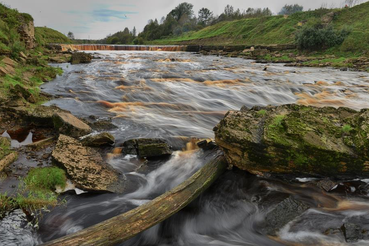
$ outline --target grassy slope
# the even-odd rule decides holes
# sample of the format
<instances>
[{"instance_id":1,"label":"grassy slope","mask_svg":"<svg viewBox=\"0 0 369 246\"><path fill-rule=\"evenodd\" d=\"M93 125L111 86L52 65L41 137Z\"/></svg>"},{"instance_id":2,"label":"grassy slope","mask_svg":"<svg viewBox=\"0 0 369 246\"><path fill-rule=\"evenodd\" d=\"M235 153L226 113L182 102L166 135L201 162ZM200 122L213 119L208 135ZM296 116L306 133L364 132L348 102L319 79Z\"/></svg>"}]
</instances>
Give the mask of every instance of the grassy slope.
<instances>
[{"instance_id":1,"label":"grassy slope","mask_svg":"<svg viewBox=\"0 0 369 246\"><path fill-rule=\"evenodd\" d=\"M28 14L20 13L17 10L11 9L1 4L0 5L0 61L3 57L7 56L16 61L15 74L8 74L4 76L0 76L0 102L6 100L10 95L10 88L18 84L24 87L34 96L36 100L43 100L39 96L39 86L45 81L49 80L61 72L59 69L52 68L47 65L47 56L43 55L45 49L43 45L48 42L53 42L50 40L67 41L71 41L62 34L49 28L44 28L36 29L36 37L38 44L36 48L32 50L27 50L18 32L19 27L25 23L28 23L34 19ZM20 56L20 51L27 55L27 60L21 59ZM5 65L0 62L1 67ZM50 35L50 38L44 35Z\"/></svg>"},{"instance_id":2,"label":"grassy slope","mask_svg":"<svg viewBox=\"0 0 369 246\"><path fill-rule=\"evenodd\" d=\"M42 45L50 43L71 43L71 40L68 38L63 34L53 29L45 27L36 27L35 30L35 35L37 42L38 43Z\"/></svg>"},{"instance_id":3,"label":"grassy slope","mask_svg":"<svg viewBox=\"0 0 369 246\"><path fill-rule=\"evenodd\" d=\"M352 32L341 47L343 51L351 51L364 50L369 51L369 46L367 45L369 41L369 2L368 2L349 9L326 10L322 9L294 14L285 19L283 16L275 16L260 18L245 19L227 22L223 22L208 27L196 32L190 32L181 36L162 40L157 40L152 43L159 44L176 44L181 43L207 45L258 45L281 44L294 43L294 33L298 30L300 22L308 21L313 18L320 18L332 11L336 12L336 16L332 24L338 29L346 27L350 28Z\"/></svg>"}]
</instances>

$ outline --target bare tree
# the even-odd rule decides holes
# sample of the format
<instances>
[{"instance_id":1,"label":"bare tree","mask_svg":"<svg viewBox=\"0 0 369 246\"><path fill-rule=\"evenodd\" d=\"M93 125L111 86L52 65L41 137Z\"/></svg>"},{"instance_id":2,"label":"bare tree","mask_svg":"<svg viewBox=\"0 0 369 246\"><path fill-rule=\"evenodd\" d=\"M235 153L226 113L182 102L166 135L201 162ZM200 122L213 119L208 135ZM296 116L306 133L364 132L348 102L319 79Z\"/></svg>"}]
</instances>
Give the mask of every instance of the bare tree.
<instances>
[{"instance_id":1,"label":"bare tree","mask_svg":"<svg viewBox=\"0 0 369 246\"><path fill-rule=\"evenodd\" d=\"M363 0L345 0L345 4L349 7L350 7L354 6L363 2Z\"/></svg>"}]
</instances>

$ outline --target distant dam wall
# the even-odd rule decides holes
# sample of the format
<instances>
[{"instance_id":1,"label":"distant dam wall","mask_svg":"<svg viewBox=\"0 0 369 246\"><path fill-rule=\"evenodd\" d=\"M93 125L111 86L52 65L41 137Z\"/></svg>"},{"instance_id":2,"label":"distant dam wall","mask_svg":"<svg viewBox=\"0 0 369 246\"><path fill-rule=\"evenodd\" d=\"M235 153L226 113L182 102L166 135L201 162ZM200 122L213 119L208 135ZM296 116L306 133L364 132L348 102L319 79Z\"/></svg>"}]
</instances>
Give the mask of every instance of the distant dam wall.
<instances>
[{"instance_id":1,"label":"distant dam wall","mask_svg":"<svg viewBox=\"0 0 369 246\"><path fill-rule=\"evenodd\" d=\"M254 48L255 49L265 49L271 51L275 51L295 49L297 46L289 44L283 45L272 45L264 46L258 45L254 46L246 45L212 46L190 45L118 45L96 44L49 44L48 47L57 51L62 52L85 51L159 51L182 52L199 52L204 51L208 52L215 51L234 52L235 51L240 52L246 49Z\"/></svg>"}]
</instances>

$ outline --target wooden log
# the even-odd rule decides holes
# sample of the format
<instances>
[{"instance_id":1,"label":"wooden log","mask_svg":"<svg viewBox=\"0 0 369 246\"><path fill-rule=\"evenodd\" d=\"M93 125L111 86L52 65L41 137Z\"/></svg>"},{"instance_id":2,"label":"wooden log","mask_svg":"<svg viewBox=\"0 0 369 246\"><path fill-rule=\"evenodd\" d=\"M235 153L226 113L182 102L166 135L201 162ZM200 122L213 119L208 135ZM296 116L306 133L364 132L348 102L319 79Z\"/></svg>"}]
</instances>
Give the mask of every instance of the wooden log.
<instances>
[{"instance_id":1,"label":"wooden log","mask_svg":"<svg viewBox=\"0 0 369 246\"><path fill-rule=\"evenodd\" d=\"M151 201L128 212L117 216L75 233L43 244L45 246L56 246L97 245L115 245L125 241L133 237L139 233L165 220L185 207L211 185L226 169L227 165L224 156L219 156L208 163L192 176L180 185Z\"/></svg>"}]
</instances>

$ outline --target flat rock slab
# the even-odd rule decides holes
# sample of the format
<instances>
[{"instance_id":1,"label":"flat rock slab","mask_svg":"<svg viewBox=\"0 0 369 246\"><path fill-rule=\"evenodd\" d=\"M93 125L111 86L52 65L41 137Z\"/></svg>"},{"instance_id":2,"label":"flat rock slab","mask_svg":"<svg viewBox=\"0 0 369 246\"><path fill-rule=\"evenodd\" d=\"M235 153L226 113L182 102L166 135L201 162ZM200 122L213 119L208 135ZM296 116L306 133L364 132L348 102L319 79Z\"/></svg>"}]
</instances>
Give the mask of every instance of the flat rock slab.
<instances>
[{"instance_id":1,"label":"flat rock slab","mask_svg":"<svg viewBox=\"0 0 369 246\"><path fill-rule=\"evenodd\" d=\"M107 191L108 192L121 193L124 189L124 179L120 173L104 162L100 154L92 148L83 146L78 140L64 135L60 135L52 156L55 161L66 170L67 174L71 180L75 183L76 187L83 190L101 192Z\"/></svg>"},{"instance_id":2,"label":"flat rock slab","mask_svg":"<svg viewBox=\"0 0 369 246\"><path fill-rule=\"evenodd\" d=\"M329 176L345 175L356 176L369 176L369 110L365 109L359 112L346 108L336 108L327 107L321 108L296 105L285 105L275 107L271 106L263 108L257 107L250 109L244 108L240 111L229 111L225 117L214 129L217 144L224 150L228 163L241 169L255 174L272 173L298 173Z\"/></svg>"},{"instance_id":3,"label":"flat rock slab","mask_svg":"<svg viewBox=\"0 0 369 246\"><path fill-rule=\"evenodd\" d=\"M135 139L129 140L123 143L123 153L126 154L136 155L141 158L145 158L144 157L148 158L164 156L171 155L172 151L170 147L166 142L165 140L161 139L152 139L142 138L140 139Z\"/></svg>"},{"instance_id":4,"label":"flat rock slab","mask_svg":"<svg viewBox=\"0 0 369 246\"><path fill-rule=\"evenodd\" d=\"M88 134L92 132L92 129L85 123L73 115L69 113L63 112L58 112L53 115L53 119L54 127L60 131L58 132L74 137L80 137Z\"/></svg>"}]
</instances>

